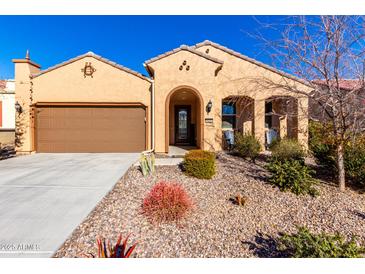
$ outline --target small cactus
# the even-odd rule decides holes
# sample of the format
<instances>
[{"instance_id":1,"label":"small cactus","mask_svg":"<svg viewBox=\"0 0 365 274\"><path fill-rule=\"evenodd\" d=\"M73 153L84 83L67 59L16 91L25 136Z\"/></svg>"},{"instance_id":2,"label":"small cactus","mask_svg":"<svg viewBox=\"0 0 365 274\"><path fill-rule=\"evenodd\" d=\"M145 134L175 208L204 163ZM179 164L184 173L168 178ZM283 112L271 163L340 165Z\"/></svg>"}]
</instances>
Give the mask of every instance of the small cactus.
<instances>
[{"instance_id":1,"label":"small cactus","mask_svg":"<svg viewBox=\"0 0 365 274\"><path fill-rule=\"evenodd\" d=\"M153 153L148 154L144 154L142 153L139 161L140 163L140 165L143 176L147 176L154 173L155 171L155 157Z\"/></svg>"}]
</instances>

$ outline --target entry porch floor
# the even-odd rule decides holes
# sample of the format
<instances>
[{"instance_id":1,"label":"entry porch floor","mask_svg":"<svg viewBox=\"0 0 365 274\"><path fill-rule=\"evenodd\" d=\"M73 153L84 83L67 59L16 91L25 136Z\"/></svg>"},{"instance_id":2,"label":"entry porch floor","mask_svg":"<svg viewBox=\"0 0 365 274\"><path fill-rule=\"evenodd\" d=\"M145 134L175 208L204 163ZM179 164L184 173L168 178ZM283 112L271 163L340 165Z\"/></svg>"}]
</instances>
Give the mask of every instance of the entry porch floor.
<instances>
[{"instance_id":1,"label":"entry porch floor","mask_svg":"<svg viewBox=\"0 0 365 274\"><path fill-rule=\"evenodd\" d=\"M169 147L169 151L167 155L170 157L175 157L179 158L180 157L184 157L185 154L190 150L197 149L197 147L195 146L180 146L170 145Z\"/></svg>"}]
</instances>

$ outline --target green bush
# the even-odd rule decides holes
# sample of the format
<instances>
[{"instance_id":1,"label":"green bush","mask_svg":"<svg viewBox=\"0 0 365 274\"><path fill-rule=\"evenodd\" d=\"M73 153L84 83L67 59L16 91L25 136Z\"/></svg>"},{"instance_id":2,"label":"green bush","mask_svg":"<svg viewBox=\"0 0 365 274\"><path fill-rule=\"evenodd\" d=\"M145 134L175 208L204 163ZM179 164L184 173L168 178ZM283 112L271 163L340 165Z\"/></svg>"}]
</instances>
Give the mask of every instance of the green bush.
<instances>
[{"instance_id":1,"label":"green bush","mask_svg":"<svg viewBox=\"0 0 365 274\"><path fill-rule=\"evenodd\" d=\"M334 235L329 235L324 233L318 234L314 234L304 227L299 228L297 233L289 235L290 234L284 234L278 241L278 249L282 252L290 257L299 258L357 258L362 257L365 253L365 248L360 246L356 241L354 236L350 241L346 241L343 236L338 233Z\"/></svg>"},{"instance_id":2,"label":"green bush","mask_svg":"<svg viewBox=\"0 0 365 274\"><path fill-rule=\"evenodd\" d=\"M336 147L331 128L329 125L311 121L309 128L309 147L313 155L316 159L317 163L327 168L328 172L337 173L336 158ZM358 187L365 187L365 139L364 135L359 135L346 145L344 149L344 160L346 180Z\"/></svg>"},{"instance_id":3,"label":"green bush","mask_svg":"<svg viewBox=\"0 0 365 274\"><path fill-rule=\"evenodd\" d=\"M335 172L336 168L336 147L328 144L316 144L315 146L311 146L310 149L312 153L316 160L317 164L321 165L327 168L331 171Z\"/></svg>"},{"instance_id":4,"label":"green bush","mask_svg":"<svg viewBox=\"0 0 365 274\"><path fill-rule=\"evenodd\" d=\"M239 155L244 158L248 158L255 162L256 157L258 156L261 149L261 146L259 141L255 136L246 134L237 133L236 135L235 133L235 140L234 151Z\"/></svg>"},{"instance_id":5,"label":"green bush","mask_svg":"<svg viewBox=\"0 0 365 274\"><path fill-rule=\"evenodd\" d=\"M321 123L320 122L310 121L309 124L309 149L315 158L317 163L330 169L330 171L335 172L336 166L336 148L335 143L332 132L332 129L330 125Z\"/></svg>"},{"instance_id":6,"label":"green bush","mask_svg":"<svg viewBox=\"0 0 365 274\"><path fill-rule=\"evenodd\" d=\"M267 147L269 151L270 150L271 151L273 147L277 145L280 141L281 140L280 137L277 138L271 141L270 145L269 143Z\"/></svg>"},{"instance_id":7,"label":"green bush","mask_svg":"<svg viewBox=\"0 0 365 274\"><path fill-rule=\"evenodd\" d=\"M185 155L183 163L183 168L186 174L201 179L211 179L215 174L215 153L207 151L201 150L191 150Z\"/></svg>"},{"instance_id":8,"label":"green bush","mask_svg":"<svg viewBox=\"0 0 365 274\"><path fill-rule=\"evenodd\" d=\"M365 185L365 146L361 144L355 145L357 144L352 144L352 146L346 148L345 153L344 160L346 176L347 180L351 182L353 184L359 187L364 187Z\"/></svg>"},{"instance_id":9,"label":"green bush","mask_svg":"<svg viewBox=\"0 0 365 274\"><path fill-rule=\"evenodd\" d=\"M317 182L311 175L315 172L303 164L303 161L293 160L278 160L274 158L271 160L267 166L268 171L271 172L271 177L269 178L269 182L274 185L278 187L282 191L291 191L297 195L304 194L308 194L312 196L316 196L320 193L312 186Z\"/></svg>"},{"instance_id":10,"label":"green bush","mask_svg":"<svg viewBox=\"0 0 365 274\"><path fill-rule=\"evenodd\" d=\"M279 161L294 160L304 161L305 153L302 147L298 142L297 140L284 138L279 141L271 148L272 156L275 159Z\"/></svg>"}]
</instances>

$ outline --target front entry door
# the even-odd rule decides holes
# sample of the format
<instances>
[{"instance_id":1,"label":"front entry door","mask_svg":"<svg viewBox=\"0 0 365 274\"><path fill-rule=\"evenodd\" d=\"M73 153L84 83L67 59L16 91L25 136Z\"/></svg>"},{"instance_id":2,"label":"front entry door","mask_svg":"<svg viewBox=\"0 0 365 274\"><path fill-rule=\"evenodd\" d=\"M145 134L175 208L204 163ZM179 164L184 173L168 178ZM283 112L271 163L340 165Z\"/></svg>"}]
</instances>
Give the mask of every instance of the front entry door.
<instances>
[{"instance_id":1,"label":"front entry door","mask_svg":"<svg viewBox=\"0 0 365 274\"><path fill-rule=\"evenodd\" d=\"M191 132L190 128L191 120L191 110L190 106L175 106L175 144L186 145L192 144L191 143Z\"/></svg>"}]
</instances>

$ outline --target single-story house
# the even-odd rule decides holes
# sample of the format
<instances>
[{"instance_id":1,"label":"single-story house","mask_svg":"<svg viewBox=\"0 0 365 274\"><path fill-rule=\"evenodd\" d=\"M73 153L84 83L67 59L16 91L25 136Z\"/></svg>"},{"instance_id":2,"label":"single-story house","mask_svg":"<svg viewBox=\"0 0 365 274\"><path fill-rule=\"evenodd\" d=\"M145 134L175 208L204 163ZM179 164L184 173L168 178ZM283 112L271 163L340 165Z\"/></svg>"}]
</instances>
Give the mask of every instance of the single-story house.
<instances>
[{"instance_id":1,"label":"single-story house","mask_svg":"<svg viewBox=\"0 0 365 274\"><path fill-rule=\"evenodd\" d=\"M15 133L15 84L14 80L0 80L0 145L10 145L14 143Z\"/></svg>"},{"instance_id":2,"label":"single-story house","mask_svg":"<svg viewBox=\"0 0 365 274\"><path fill-rule=\"evenodd\" d=\"M355 79L339 79L338 81L332 80L328 82L322 79L323 80L314 80L312 81L317 87L312 93L309 100L309 119L311 120L325 122L331 121L332 117L334 117L330 106L332 102L341 101L344 103L344 115L347 121L358 122L360 128L364 128L365 124L365 84L363 80ZM330 88L334 94L338 94L338 96L326 96L329 92Z\"/></svg>"},{"instance_id":3,"label":"single-story house","mask_svg":"<svg viewBox=\"0 0 365 274\"><path fill-rule=\"evenodd\" d=\"M148 77L91 52L79 56L44 70L27 55L25 59L14 59L15 67L15 87L17 111L17 151L26 153L33 152L137 152L147 150L153 150L158 153L167 153L171 145L181 146L186 145L203 149L219 151L224 148L224 131L236 131L254 134L264 147L266 131L274 128L281 137L286 136L297 139L306 147L308 139L308 97L303 95L289 93L286 88L270 87L263 84L267 79L273 82L290 84L306 92L311 92L302 80L211 41L205 41L192 46L184 45L144 62Z\"/></svg>"}]
</instances>

